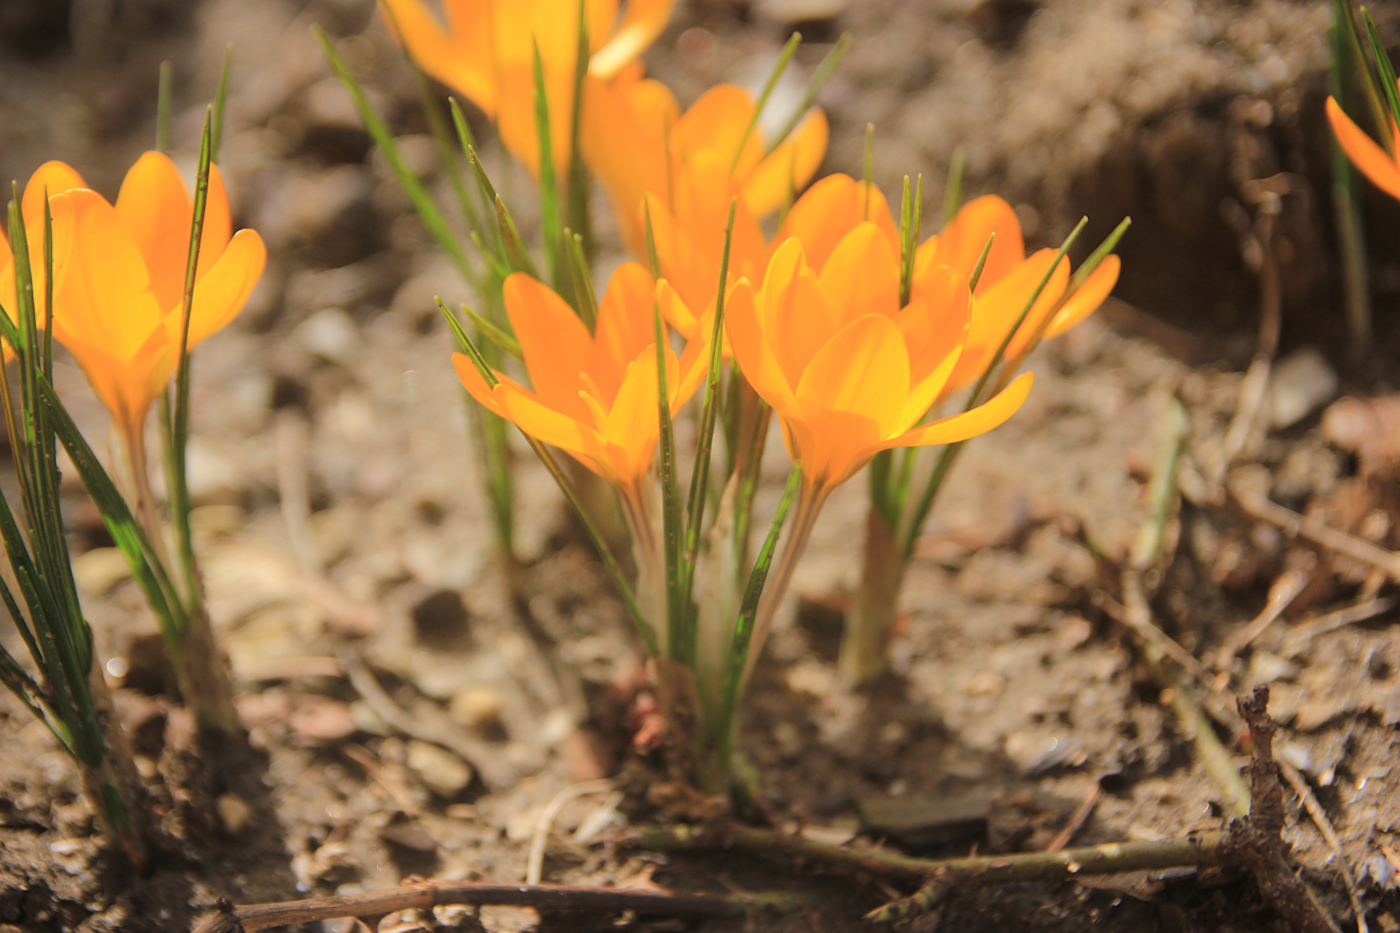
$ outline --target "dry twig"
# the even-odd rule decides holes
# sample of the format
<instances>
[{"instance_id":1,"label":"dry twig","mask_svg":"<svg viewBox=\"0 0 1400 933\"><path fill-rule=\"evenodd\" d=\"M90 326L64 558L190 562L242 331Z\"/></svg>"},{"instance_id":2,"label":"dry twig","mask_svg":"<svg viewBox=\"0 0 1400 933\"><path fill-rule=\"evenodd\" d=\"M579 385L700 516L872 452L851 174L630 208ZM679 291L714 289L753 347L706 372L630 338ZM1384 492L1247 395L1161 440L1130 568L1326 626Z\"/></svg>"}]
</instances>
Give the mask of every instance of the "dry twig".
<instances>
[{"instance_id":1,"label":"dry twig","mask_svg":"<svg viewBox=\"0 0 1400 933\"><path fill-rule=\"evenodd\" d=\"M768 906L791 910L807 902L801 897L782 894L741 894L722 896L559 885L511 885L422 881L387 890L277 903L235 906L225 901L220 904L220 912L196 927L194 933L248 933L276 927L349 917L361 919L373 930L384 916L395 912L453 905L501 905L533 908L542 911L628 911L656 915L728 916L741 915L750 908Z\"/></svg>"}]
</instances>

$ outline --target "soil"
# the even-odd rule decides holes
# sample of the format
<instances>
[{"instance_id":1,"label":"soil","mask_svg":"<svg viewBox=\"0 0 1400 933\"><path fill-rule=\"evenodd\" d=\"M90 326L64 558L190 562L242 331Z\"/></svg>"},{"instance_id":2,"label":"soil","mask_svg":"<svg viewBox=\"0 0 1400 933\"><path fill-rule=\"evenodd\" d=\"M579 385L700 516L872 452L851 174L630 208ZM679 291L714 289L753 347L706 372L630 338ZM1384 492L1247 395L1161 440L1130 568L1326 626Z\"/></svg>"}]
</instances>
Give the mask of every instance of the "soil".
<instances>
[{"instance_id":1,"label":"soil","mask_svg":"<svg viewBox=\"0 0 1400 933\"><path fill-rule=\"evenodd\" d=\"M183 931L215 906L387 888L408 877L519 882L539 813L561 789L622 770L630 794L586 796L562 808L545 865L546 881L711 891L788 890L826 897L810 910L703 923L705 930L865 930L862 913L908 891L873 878L749 855L663 856L617 843L619 825L660 819L629 743L628 705L641 671L620 607L544 472L520 444L518 549L526 559L523 606L508 597L445 333L431 298L469 299L377 154L307 30L318 22L332 34L425 177L443 189L412 78L367 0L80 0L66 21L39 1L0 8L0 171L21 180L46 158L66 159L108 196L154 135L155 62L175 63L175 141L186 162L227 41L237 49L221 163L240 219L267 238L270 267L243 316L196 354L191 479L211 613L232 657L248 744L200 739L173 692L151 618L79 486L67 489L78 583L165 836L154 874L138 878L102 850L74 771L47 732L8 696L0 697L0 930ZM1283 296L1283 350L1319 348L1341 386L1280 363L1268 406L1292 391L1306 411L1248 444L1234 479L1390 549L1400 545L1390 391L1400 379L1398 208L1370 189L1365 200L1378 317L1369 356L1347 361L1322 114L1329 4L1315 0L869 0L848 4L692 0L646 58L687 102L716 80L760 81L795 22L811 41L797 56L805 74L845 29L857 42L822 97L834 129L825 171L858 171L867 121L876 124L875 178L891 193L904 173L923 172L932 218L955 146L967 154L966 194L996 191L1015 203L1033 244L1054 243L1086 212L1090 245L1131 213L1118 296L1096 317L1037 353L1035 393L1012 423L966 447L909 574L891 675L864 692L843 686L834 666L843 597L856 584L866 491L857 479L828 504L746 702L740 742L774 825L852 837L872 802L986 801L987 817L958 838L885 840L930 855L1043 850L1091 795L1096 801L1070 844L1174 838L1227 823L1223 802L1133 639L1115 619L1116 574L1146 516L1145 490L1173 393L1190 407L1192 469L1207 470L1237 409L1259 314L1261 250L1273 251ZM1164 630L1206 663L1262 610L1286 570L1305 572L1309 585L1217 681L1222 705L1257 682L1271 683L1279 754L1302 772L1341 842L1338 856L1292 796L1284 831L1293 862L1335 918L1350 916L1344 862L1371 929L1399 930L1400 636L1394 608L1328 630L1325 614L1390 591L1373 567L1323 552L1229 510L1186 502L1172 523L1152 607ZM954 891L938 916L945 930L1266 930L1287 928L1242 871L1160 873ZM61 362L60 389L98 447L109 429L76 367ZM592 928L503 907L481 911L487 930ZM1375 425L1359 442L1320 411L1341 392ZM529 183L496 155L491 171L526 225ZM1288 178L1271 233L1260 234L1257 181ZM785 466L776 436L759 513L774 508ZM611 827L587 844L568 834L597 821ZM1248 749L1223 729L1219 736L1243 767Z\"/></svg>"}]
</instances>

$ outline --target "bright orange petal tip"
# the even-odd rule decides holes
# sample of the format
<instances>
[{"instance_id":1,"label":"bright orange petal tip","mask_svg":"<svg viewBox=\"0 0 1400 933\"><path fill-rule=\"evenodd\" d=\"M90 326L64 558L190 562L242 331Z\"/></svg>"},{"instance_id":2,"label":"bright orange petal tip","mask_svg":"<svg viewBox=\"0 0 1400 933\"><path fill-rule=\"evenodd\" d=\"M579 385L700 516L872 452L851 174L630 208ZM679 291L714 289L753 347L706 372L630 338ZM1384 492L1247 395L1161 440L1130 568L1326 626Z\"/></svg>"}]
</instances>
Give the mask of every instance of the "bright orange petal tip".
<instances>
[{"instance_id":1,"label":"bright orange petal tip","mask_svg":"<svg viewBox=\"0 0 1400 933\"><path fill-rule=\"evenodd\" d=\"M517 273L507 278L503 292L506 310L518 339L533 389L529 389L498 373L501 383L491 390L469 359L459 354L453 357L458 375L470 394L489 409L516 424L525 433L561 449L629 495L636 490L652 461L659 434L655 313L665 304L669 316L699 324L707 317L696 318L665 281L654 281L644 266L626 262L615 271L601 300L595 330L590 335L573 310L551 289L528 275ZM663 351L671 409L678 410L700 386L708 359L706 338L691 340L680 360L668 347Z\"/></svg>"},{"instance_id":2,"label":"bright orange petal tip","mask_svg":"<svg viewBox=\"0 0 1400 933\"><path fill-rule=\"evenodd\" d=\"M1400 167L1395 156L1388 153L1355 124L1333 98L1329 97L1326 103L1327 116L1339 145L1356 168L1374 184L1390 196L1400 200Z\"/></svg>"},{"instance_id":3,"label":"bright orange petal tip","mask_svg":"<svg viewBox=\"0 0 1400 933\"><path fill-rule=\"evenodd\" d=\"M126 436L138 439L151 403L164 390L177 363L183 320L183 292L193 205L178 172L167 156L152 152L142 156L127 175L115 207L93 191L75 186L49 200L72 218L68 261L55 279L53 335L68 348ZM191 348L230 322L242 308L265 268L266 250L260 236L248 229L231 236L227 195L216 167L212 172L188 335ZM51 163L46 178L82 182L71 170Z\"/></svg>"},{"instance_id":4,"label":"bright orange petal tip","mask_svg":"<svg viewBox=\"0 0 1400 933\"><path fill-rule=\"evenodd\" d=\"M771 251L760 222L808 184L825 154L830 129L824 114L815 108L784 141L768 152L762 129L753 120L757 104L747 90L727 83L711 88L682 114L672 94L657 82L643 79L636 68L590 86L580 140L585 160L607 192L621 224L626 245L634 256L646 256L646 217L649 211L656 249L663 273L693 309L708 307L717 293L730 204L737 204L730 255L729 282L743 276L758 282Z\"/></svg>"},{"instance_id":5,"label":"bright orange petal tip","mask_svg":"<svg viewBox=\"0 0 1400 933\"><path fill-rule=\"evenodd\" d=\"M423 0L379 0L379 7L388 26L424 71L474 103L496 121L502 142L517 160L538 174L540 153L534 113L534 53L540 51L556 175L563 179L568 171L575 105L575 64L579 39L579 5L551 0L443 0L444 18L439 18ZM584 18L589 41L589 66L585 86L585 102L593 96L592 86L618 76L665 30L676 0L584 0Z\"/></svg>"}]
</instances>

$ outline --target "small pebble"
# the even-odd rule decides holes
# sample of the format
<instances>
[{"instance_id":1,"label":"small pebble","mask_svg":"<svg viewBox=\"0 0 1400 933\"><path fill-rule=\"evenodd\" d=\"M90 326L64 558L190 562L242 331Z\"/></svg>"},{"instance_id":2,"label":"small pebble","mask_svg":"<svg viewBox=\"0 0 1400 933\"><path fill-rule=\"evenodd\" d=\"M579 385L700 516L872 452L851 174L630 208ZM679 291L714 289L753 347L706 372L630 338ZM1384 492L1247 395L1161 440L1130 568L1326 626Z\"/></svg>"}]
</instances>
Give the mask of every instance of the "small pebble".
<instances>
[{"instance_id":1,"label":"small pebble","mask_svg":"<svg viewBox=\"0 0 1400 933\"><path fill-rule=\"evenodd\" d=\"M471 782L473 774L470 766L454 755L436 745L418 740L410 740L407 744L406 763L428 789L438 796L449 800L458 796Z\"/></svg>"},{"instance_id":2,"label":"small pebble","mask_svg":"<svg viewBox=\"0 0 1400 933\"><path fill-rule=\"evenodd\" d=\"M242 832L250 823L253 815L251 806L238 795L228 793L218 797L215 804L221 822L225 830L232 835L236 835Z\"/></svg>"}]
</instances>

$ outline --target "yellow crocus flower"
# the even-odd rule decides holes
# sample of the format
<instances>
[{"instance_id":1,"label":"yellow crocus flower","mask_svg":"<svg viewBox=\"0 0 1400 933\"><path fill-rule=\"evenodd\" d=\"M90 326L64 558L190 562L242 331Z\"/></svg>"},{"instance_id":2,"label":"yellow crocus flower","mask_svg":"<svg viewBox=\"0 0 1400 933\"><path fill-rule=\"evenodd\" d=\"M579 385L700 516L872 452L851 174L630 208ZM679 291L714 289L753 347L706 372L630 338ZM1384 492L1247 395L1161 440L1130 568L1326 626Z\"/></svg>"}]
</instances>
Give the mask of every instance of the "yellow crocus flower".
<instances>
[{"instance_id":1,"label":"yellow crocus flower","mask_svg":"<svg viewBox=\"0 0 1400 933\"><path fill-rule=\"evenodd\" d=\"M600 304L595 334L590 334L573 309L550 288L525 273L515 273L506 279L502 293L510 322L518 340L533 390L500 372L497 386L489 387L468 356L458 353L453 359L461 381L477 401L537 439L560 448L617 487L625 503L644 509L643 479L651 463L660 434L654 308L681 300L665 282L655 282L644 266L628 262L615 270ZM666 346L668 399L673 415L694 394L707 370L706 340L690 341L681 359Z\"/></svg>"},{"instance_id":2,"label":"yellow crocus flower","mask_svg":"<svg viewBox=\"0 0 1400 933\"><path fill-rule=\"evenodd\" d=\"M691 309L704 310L716 295L727 218L732 198L739 198L730 256L729 282L745 277L758 281L767 262L769 249L759 221L780 208L793 188L800 190L813 176L825 153L829 132L825 114L813 107L794 132L766 155L762 127L749 128L757 105L747 90L724 83L708 90L683 114L671 91L658 81L642 78L639 66L594 89L584 113L583 152L588 165L608 193L621 226L624 242L635 257L646 256L645 218L649 208L661 271Z\"/></svg>"},{"instance_id":3,"label":"yellow crocus flower","mask_svg":"<svg viewBox=\"0 0 1400 933\"><path fill-rule=\"evenodd\" d=\"M967 338L971 299L964 277L946 265L923 277L906 307L898 307L899 259L876 223L864 221L839 241L819 273L807 263L801 242L791 238L781 245L768 266L762 287L750 297L739 287L726 311L727 331L742 373L779 417L791 458L802 467L804 485L818 502L885 448L953 443L989 431L1013 415L1028 394L1032 377L1025 373L997 397L963 414L919 424L951 376Z\"/></svg>"},{"instance_id":4,"label":"yellow crocus flower","mask_svg":"<svg viewBox=\"0 0 1400 933\"><path fill-rule=\"evenodd\" d=\"M534 110L534 49L539 49L549 113L551 141L556 173L562 178L569 165L579 18L579 3L560 0L444 0L445 23L437 18L421 0L379 0L385 18L421 68L448 87L466 96L496 123L501 140L508 150L534 173L538 173L539 147ZM583 0L590 52L587 86L610 78L644 51L666 27L676 0L628 0L624 9L618 0Z\"/></svg>"},{"instance_id":5,"label":"yellow crocus flower","mask_svg":"<svg viewBox=\"0 0 1400 933\"><path fill-rule=\"evenodd\" d=\"M63 162L51 161L41 166L27 183L21 202L21 215L30 257L37 325L41 328L46 325L47 265L44 259L44 193L49 193L53 238L53 265L57 278L61 277L71 249L72 217L71 204L65 199L53 200L52 195L83 184L81 177ZM11 247L4 230L5 223L0 223L0 302L13 321L17 312L16 273ZM9 359L13 351L7 344L4 358Z\"/></svg>"},{"instance_id":6,"label":"yellow crocus flower","mask_svg":"<svg viewBox=\"0 0 1400 933\"><path fill-rule=\"evenodd\" d=\"M152 402L165 389L177 365L183 320L183 296L193 205L178 171L167 155L147 151L126 174L115 207L94 191L78 186L61 193L73 215L71 252L54 292L53 334L73 355L133 449L140 449L143 424ZM190 349L227 324L238 314L262 273L267 255L258 233L243 229L232 235L228 197L217 168L212 168L188 337Z\"/></svg>"}]
</instances>

